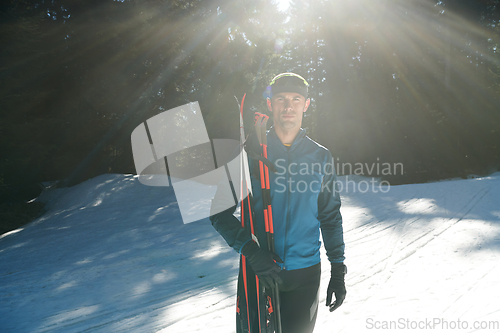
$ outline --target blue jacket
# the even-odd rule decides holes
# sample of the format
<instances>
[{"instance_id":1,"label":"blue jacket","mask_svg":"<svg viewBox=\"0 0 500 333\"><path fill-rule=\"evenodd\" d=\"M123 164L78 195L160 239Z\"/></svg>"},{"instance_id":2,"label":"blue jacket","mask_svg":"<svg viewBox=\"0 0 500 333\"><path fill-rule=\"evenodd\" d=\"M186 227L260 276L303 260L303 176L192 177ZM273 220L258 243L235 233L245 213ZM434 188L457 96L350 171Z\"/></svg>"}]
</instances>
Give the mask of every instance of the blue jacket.
<instances>
[{"instance_id":1,"label":"blue jacket","mask_svg":"<svg viewBox=\"0 0 500 333\"><path fill-rule=\"evenodd\" d=\"M274 228L275 252L283 260L282 269L293 270L310 267L320 262L320 229L329 261L333 263L340 263L344 261L344 247L340 197L337 189L333 158L327 149L307 137L304 129L301 130L291 146L287 147L282 144L272 127L267 134L268 158L276 167L277 173L270 172L270 181ZM236 206L228 210L211 217L212 225L237 252L251 239L250 230L241 228L241 224L233 215ZM252 181L254 216L254 227L261 247L266 248L266 238L263 215L263 209L260 182L257 166L258 162L250 158L249 165Z\"/></svg>"}]
</instances>

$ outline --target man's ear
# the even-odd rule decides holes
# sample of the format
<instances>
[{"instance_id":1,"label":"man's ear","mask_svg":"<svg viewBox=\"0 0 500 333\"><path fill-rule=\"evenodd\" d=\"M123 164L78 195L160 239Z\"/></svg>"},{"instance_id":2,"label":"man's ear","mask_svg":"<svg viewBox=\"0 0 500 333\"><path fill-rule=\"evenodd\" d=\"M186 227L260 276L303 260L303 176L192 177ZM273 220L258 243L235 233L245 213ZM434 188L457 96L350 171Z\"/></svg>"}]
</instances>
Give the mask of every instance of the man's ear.
<instances>
[{"instance_id":1,"label":"man's ear","mask_svg":"<svg viewBox=\"0 0 500 333\"><path fill-rule=\"evenodd\" d=\"M267 103L268 109L271 113L272 112L272 108L271 99L269 98L267 98Z\"/></svg>"},{"instance_id":2,"label":"man's ear","mask_svg":"<svg viewBox=\"0 0 500 333\"><path fill-rule=\"evenodd\" d=\"M304 109L303 112L306 112L310 104L310 98L308 98L305 103Z\"/></svg>"}]
</instances>

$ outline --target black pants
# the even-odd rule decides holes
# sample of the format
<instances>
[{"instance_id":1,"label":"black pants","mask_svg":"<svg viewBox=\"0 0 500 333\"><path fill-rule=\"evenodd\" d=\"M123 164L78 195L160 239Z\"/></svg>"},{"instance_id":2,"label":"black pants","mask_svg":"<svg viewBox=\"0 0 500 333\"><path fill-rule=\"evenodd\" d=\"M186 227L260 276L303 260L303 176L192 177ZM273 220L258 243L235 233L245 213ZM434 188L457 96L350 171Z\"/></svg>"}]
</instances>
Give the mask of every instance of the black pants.
<instances>
[{"instance_id":1,"label":"black pants","mask_svg":"<svg viewBox=\"0 0 500 333\"><path fill-rule=\"evenodd\" d=\"M307 268L289 271L284 270L280 273L283 283L279 285L280 291L281 315L282 333L309 333L313 332L316 320L318 305L318 294L320 282L321 270L320 264L318 264ZM240 264L240 275L238 280L237 305L237 332L258 332L259 322L259 317L257 307L256 295L254 287L255 283L254 274L251 267L247 266L247 283L248 305L248 313L247 311L245 293L242 270ZM250 331L248 329L248 318L250 318ZM261 297L261 310L263 305ZM261 328L264 325L261 320ZM260 318L263 318L262 312Z\"/></svg>"},{"instance_id":2,"label":"black pants","mask_svg":"<svg viewBox=\"0 0 500 333\"><path fill-rule=\"evenodd\" d=\"M320 282L321 270L320 263L311 267L297 270L287 271L285 270L280 273L283 282L280 286L280 296L282 325L283 333L309 333L313 331L316 320L318 305L318 294Z\"/></svg>"}]
</instances>

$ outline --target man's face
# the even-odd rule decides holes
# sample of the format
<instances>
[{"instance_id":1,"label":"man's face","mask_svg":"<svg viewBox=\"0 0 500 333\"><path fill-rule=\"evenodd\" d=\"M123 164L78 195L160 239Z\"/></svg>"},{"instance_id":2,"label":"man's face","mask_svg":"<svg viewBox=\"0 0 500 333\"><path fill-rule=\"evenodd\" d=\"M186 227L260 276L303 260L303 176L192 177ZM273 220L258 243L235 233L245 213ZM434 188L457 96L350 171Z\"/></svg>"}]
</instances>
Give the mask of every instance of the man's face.
<instances>
[{"instance_id":1,"label":"man's face","mask_svg":"<svg viewBox=\"0 0 500 333\"><path fill-rule=\"evenodd\" d=\"M305 97L300 94L292 92L275 93L272 98L267 100L267 104L269 109L273 114L275 126L284 130L288 130L300 128L302 123L303 114L307 109L310 103L310 99L305 100Z\"/></svg>"}]
</instances>

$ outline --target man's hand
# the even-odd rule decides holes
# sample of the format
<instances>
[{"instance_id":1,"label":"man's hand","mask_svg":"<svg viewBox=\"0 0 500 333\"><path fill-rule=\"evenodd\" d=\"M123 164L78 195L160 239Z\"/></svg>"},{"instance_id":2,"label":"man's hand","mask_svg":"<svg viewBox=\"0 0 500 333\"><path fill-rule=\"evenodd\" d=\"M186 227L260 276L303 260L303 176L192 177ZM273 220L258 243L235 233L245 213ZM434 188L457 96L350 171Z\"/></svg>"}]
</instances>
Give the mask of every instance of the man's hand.
<instances>
[{"instance_id":1,"label":"man's hand","mask_svg":"<svg viewBox=\"0 0 500 333\"><path fill-rule=\"evenodd\" d=\"M281 268L276 262L282 263L282 260L275 254L262 250L255 242L251 241L246 244L240 252L246 257L255 273L264 287L269 288L274 287L276 283L282 283L282 281L278 274L281 270Z\"/></svg>"},{"instance_id":2,"label":"man's hand","mask_svg":"<svg viewBox=\"0 0 500 333\"><path fill-rule=\"evenodd\" d=\"M342 263L331 263L331 278L328 287L327 291L326 306L330 306L330 312L334 311L340 306L341 306L346 296L346 290L345 286L344 277L347 272L347 267ZM333 292L335 295L335 300L332 304L332 296Z\"/></svg>"}]
</instances>

